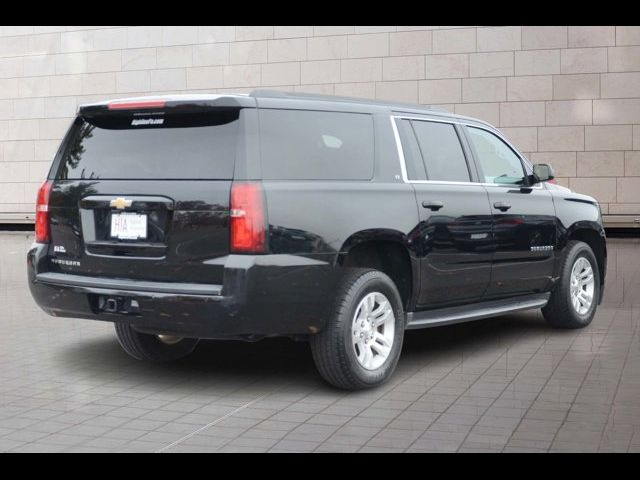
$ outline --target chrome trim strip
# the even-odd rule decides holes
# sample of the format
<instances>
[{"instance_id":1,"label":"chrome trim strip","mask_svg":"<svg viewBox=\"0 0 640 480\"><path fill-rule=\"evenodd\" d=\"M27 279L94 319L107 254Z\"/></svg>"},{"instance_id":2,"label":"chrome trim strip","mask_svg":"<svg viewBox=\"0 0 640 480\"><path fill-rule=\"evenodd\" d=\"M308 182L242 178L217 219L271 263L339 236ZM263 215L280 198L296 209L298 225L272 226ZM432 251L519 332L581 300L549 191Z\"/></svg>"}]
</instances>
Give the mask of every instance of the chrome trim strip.
<instances>
[{"instance_id":1,"label":"chrome trim strip","mask_svg":"<svg viewBox=\"0 0 640 480\"><path fill-rule=\"evenodd\" d=\"M159 294L192 295L220 296L222 291L222 286L213 284L175 283L132 280L120 280L107 278L86 276L73 274L64 274L52 272L36 274L35 282L51 285L102 290L117 290L127 292L152 293Z\"/></svg>"},{"instance_id":2,"label":"chrome trim strip","mask_svg":"<svg viewBox=\"0 0 640 480\"><path fill-rule=\"evenodd\" d=\"M398 118L414 120L429 121L444 123L464 125L485 130L496 135L504 141L516 154L520 158L530 163L508 139L497 129L487 124L482 123L478 124L460 120L452 119L435 119L401 115L392 115L393 117Z\"/></svg>"},{"instance_id":3,"label":"chrome trim strip","mask_svg":"<svg viewBox=\"0 0 640 480\"><path fill-rule=\"evenodd\" d=\"M442 181L430 180L409 180L407 175L406 162L397 126L396 119L401 119L425 121L440 123L455 124L463 125L482 129L496 135L508 145L520 159L532 167L530 163L501 133L494 129L480 125L451 119L435 119L401 115L390 115L391 122L398 153L403 181L410 184L459 185L468 185L505 188L520 188L518 185L477 182ZM539 189L544 189L542 183L537 184L526 188Z\"/></svg>"},{"instance_id":4,"label":"chrome trim strip","mask_svg":"<svg viewBox=\"0 0 640 480\"><path fill-rule=\"evenodd\" d=\"M394 116L390 116L390 119L398 153L399 157L402 179L404 183L410 183L407 176L405 158L401 141L399 135L398 128Z\"/></svg>"}]
</instances>

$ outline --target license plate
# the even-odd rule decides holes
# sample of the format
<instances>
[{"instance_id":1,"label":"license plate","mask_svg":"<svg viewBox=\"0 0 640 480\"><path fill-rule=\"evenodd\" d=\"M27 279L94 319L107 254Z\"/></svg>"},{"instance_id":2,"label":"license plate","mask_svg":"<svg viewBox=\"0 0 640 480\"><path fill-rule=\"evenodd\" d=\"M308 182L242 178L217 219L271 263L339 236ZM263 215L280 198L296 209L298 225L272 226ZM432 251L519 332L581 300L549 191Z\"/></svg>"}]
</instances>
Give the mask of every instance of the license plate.
<instances>
[{"instance_id":1,"label":"license plate","mask_svg":"<svg viewBox=\"0 0 640 480\"><path fill-rule=\"evenodd\" d=\"M147 215L132 213L122 213L120 214L112 214L111 221L111 237L126 240L130 240L147 239Z\"/></svg>"}]
</instances>

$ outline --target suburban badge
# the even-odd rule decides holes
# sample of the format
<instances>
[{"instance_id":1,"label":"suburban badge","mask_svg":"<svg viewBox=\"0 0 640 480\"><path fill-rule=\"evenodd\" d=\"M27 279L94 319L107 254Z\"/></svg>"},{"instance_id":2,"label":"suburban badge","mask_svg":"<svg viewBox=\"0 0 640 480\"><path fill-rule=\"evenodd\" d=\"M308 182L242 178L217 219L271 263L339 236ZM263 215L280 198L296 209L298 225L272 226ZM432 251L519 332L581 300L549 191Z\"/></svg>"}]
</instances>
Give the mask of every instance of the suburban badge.
<instances>
[{"instance_id":1,"label":"suburban badge","mask_svg":"<svg viewBox=\"0 0 640 480\"><path fill-rule=\"evenodd\" d=\"M532 246L531 245L530 250L534 252L541 251L551 251L555 248L554 247L553 245L546 245L542 246Z\"/></svg>"}]
</instances>

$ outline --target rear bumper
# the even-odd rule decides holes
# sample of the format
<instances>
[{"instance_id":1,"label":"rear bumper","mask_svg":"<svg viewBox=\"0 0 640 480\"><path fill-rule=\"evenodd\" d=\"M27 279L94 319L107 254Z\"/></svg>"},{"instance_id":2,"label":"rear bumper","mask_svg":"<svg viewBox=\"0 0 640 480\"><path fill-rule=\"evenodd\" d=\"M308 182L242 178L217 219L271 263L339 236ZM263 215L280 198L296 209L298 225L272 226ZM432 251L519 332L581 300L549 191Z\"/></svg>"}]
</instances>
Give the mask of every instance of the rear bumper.
<instances>
[{"instance_id":1,"label":"rear bumper","mask_svg":"<svg viewBox=\"0 0 640 480\"><path fill-rule=\"evenodd\" d=\"M230 255L218 260L224 263L224 281L222 285L174 283L94 277L48 271L48 259L45 246L34 244L28 254L28 269L30 290L37 304L48 314L59 317L69 317L128 323L141 331L153 333L170 333L199 338L248 338L284 335L302 335L321 330L324 326L336 277L332 258L313 258L290 255ZM137 307L124 312L109 313L100 308L104 298L124 299L128 305L134 299Z\"/></svg>"}]
</instances>

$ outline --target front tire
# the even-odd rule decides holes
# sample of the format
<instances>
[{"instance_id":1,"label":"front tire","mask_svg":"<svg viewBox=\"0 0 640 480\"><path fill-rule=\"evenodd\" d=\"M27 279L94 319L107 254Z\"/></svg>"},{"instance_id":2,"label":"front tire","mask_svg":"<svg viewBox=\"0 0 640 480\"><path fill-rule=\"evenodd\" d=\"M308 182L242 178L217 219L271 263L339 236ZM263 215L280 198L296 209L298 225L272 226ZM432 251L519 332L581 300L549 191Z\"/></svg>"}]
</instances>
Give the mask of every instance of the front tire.
<instances>
[{"instance_id":1,"label":"front tire","mask_svg":"<svg viewBox=\"0 0 640 480\"><path fill-rule=\"evenodd\" d=\"M310 338L311 351L318 370L327 382L339 388L354 390L373 387L381 384L389 378L395 369L401 351L404 334L405 318L401 297L394 283L386 274L375 270L355 269L346 272L339 286L333 311L324 330Z\"/></svg>"},{"instance_id":2,"label":"front tire","mask_svg":"<svg viewBox=\"0 0 640 480\"><path fill-rule=\"evenodd\" d=\"M545 320L551 325L557 328L571 329L582 328L590 324L594 316L599 301L600 287L600 275L597 260L591 248L586 243L579 241L570 241L565 248L565 254L560 271L560 277L548 303L542 310Z\"/></svg>"},{"instance_id":3,"label":"front tire","mask_svg":"<svg viewBox=\"0 0 640 480\"><path fill-rule=\"evenodd\" d=\"M166 335L157 335L141 333L133 329L130 325L123 323L115 323L115 328L118 341L123 349L132 357L138 360L157 362L169 362L185 357L193 352L197 345L199 340L190 338L183 338Z\"/></svg>"}]
</instances>

